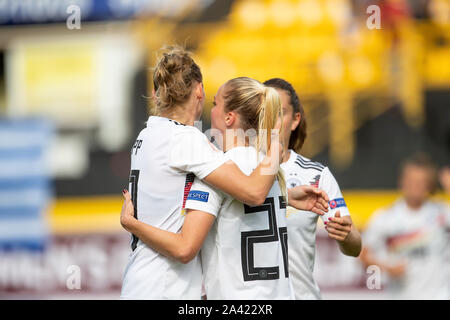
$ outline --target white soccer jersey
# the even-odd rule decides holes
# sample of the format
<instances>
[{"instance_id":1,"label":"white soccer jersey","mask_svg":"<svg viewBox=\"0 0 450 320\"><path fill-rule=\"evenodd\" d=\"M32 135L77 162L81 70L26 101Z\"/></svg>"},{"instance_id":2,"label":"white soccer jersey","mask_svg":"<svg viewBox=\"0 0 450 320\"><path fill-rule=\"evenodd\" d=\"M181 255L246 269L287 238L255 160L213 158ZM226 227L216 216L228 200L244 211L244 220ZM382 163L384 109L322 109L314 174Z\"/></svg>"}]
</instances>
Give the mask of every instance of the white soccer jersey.
<instances>
[{"instance_id":1,"label":"white soccer jersey","mask_svg":"<svg viewBox=\"0 0 450 320\"><path fill-rule=\"evenodd\" d=\"M320 290L313 276L315 257L316 228L319 215L309 211L301 211L289 206L287 207L287 217L289 252L289 268L290 276L295 293L295 298L303 300L321 299ZM290 150L290 156L287 162L280 164L285 176L287 188L291 188L301 185L312 185L325 191L330 199L329 206L329 210L322 218L325 222L330 217L334 217L334 215L339 209L341 217L350 215L337 182L328 168L317 162L314 162Z\"/></svg>"},{"instance_id":2,"label":"white soccer jersey","mask_svg":"<svg viewBox=\"0 0 450 320\"><path fill-rule=\"evenodd\" d=\"M183 206L195 175L201 179L205 177L225 162L225 156L209 143L208 139L196 128L191 126L185 126L167 118L151 116L147 123L147 127L141 131L131 151L131 171L129 189L135 208L135 216L138 220L167 231L176 232L180 231L184 221ZM125 270L121 295L122 299L201 299L201 266L198 256L186 265L164 257L132 235L132 252Z\"/></svg>"},{"instance_id":3,"label":"white soccer jersey","mask_svg":"<svg viewBox=\"0 0 450 320\"><path fill-rule=\"evenodd\" d=\"M201 250L201 254L206 294L208 299L293 299L292 287L289 280L287 253L287 235L285 211L285 205L277 180L273 185L263 205L259 206L248 206L234 199L230 196L209 186L208 184L196 179L189 194L186 204L186 208L199 210L213 214L217 218L210 231ZM252 147L235 147L224 154L226 158L234 161L245 174L250 175L257 165L257 151Z\"/></svg>"},{"instance_id":4,"label":"white soccer jersey","mask_svg":"<svg viewBox=\"0 0 450 320\"><path fill-rule=\"evenodd\" d=\"M449 239L450 215L449 208L438 202L427 201L419 210L411 210L403 199L399 199L390 207L376 212L371 218L367 227L363 234L363 243L375 256L379 260L387 264L406 263L405 276L398 279L388 279L386 288L391 298L404 299L450 299L450 294Z\"/></svg>"}]
</instances>

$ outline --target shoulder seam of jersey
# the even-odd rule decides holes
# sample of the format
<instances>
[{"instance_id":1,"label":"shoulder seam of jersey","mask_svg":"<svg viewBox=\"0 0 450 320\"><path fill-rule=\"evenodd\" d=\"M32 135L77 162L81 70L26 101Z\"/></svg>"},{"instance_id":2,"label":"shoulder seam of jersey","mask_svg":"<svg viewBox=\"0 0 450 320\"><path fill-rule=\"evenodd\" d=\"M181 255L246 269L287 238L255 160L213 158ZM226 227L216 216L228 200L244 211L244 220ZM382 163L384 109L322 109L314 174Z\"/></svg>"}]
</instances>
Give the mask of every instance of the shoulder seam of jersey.
<instances>
[{"instance_id":1,"label":"shoulder seam of jersey","mask_svg":"<svg viewBox=\"0 0 450 320\"><path fill-rule=\"evenodd\" d=\"M307 169L315 169L319 171L324 171L322 170L326 167L321 164L317 162L303 160L301 157L297 156L297 158L295 161L295 163L299 165L301 167Z\"/></svg>"},{"instance_id":2,"label":"shoulder seam of jersey","mask_svg":"<svg viewBox=\"0 0 450 320\"><path fill-rule=\"evenodd\" d=\"M296 161L295 160L295 164L296 164L302 168L305 169L313 169L318 171L321 172L323 171L323 168L319 168L314 166L307 166L303 165L300 163Z\"/></svg>"}]
</instances>

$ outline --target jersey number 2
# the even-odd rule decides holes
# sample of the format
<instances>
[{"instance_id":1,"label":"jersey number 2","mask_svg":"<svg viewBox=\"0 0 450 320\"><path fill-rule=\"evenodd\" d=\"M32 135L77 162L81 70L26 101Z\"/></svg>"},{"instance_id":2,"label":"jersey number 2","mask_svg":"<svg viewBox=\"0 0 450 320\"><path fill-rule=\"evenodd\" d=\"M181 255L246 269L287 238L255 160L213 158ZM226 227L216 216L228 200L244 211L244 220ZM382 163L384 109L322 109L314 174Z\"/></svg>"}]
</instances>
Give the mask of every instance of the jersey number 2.
<instances>
[{"instance_id":1,"label":"jersey number 2","mask_svg":"<svg viewBox=\"0 0 450 320\"><path fill-rule=\"evenodd\" d=\"M258 230L242 232L241 235L241 256L244 281L261 280L266 280L279 279L279 266L265 267L254 267L254 244L259 243L272 242L281 240L282 254L283 254L284 270L285 277L289 277L288 270L288 255L287 232L287 228L285 227L277 228L276 213L275 205L273 197L268 197L262 205L258 206L252 206L244 205L245 214L264 212L268 212L269 229L265 230ZM280 209L287 208L283 198L284 197L279 197L279 203Z\"/></svg>"},{"instance_id":2,"label":"jersey number 2","mask_svg":"<svg viewBox=\"0 0 450 320\"><path fill-rule=\"evenodd\" d=\"M134 207L134 216L137 220L138 217L137 212L137 208L138 202L137 204L138 186L139 175L140 171L138 170L132 170L130 175L129 182L129 189ZM133 233L132 235L132 240L131 247L133 251L135 250L137 245L138 239Z\"/></svg>"}]
</instances>

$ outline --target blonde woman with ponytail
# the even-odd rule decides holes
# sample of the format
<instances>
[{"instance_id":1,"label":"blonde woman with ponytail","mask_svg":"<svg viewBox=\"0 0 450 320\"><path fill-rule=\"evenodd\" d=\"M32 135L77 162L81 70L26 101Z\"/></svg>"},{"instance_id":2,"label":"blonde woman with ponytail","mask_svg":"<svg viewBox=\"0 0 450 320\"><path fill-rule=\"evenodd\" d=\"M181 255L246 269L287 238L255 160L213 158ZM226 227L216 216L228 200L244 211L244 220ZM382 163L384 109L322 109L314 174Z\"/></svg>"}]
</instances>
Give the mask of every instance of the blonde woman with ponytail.
<instances>
[{"instance_id":1,"label":"blonde woman with ponytail","mask_svg":"<svg viewBox=\"0 0 450 320\"><path fill-rule=\"evenodd\" d=\"M201 257L204 283L207 297L211 299L292 299L293 295L288 273L287 244L287 233L285 212L286 202L284 180L279 169L277 173L278 178L274 181L266 198L260 205L251 206L197 178L192 185L185 204L186 216L180 233L160 229L133 218L134 208L130 193L125 192L125 201L122 211L122 217L128 221L126 228L149 246L163 255L187 265L194 259L202 246ZM237 78L229 81L220 88L214 100L215 105L211 112L212 129L216 131L216 141L223 150L225 160L234 162L242 172L249 177L270 149L273 142L272 135L281 124L282 113L280 100L276 90L269 88L251 78ZM299 209L312 210L320 214L327 210L327 195L313 187L307 186L289 190L289 204ZM236 183L230 175L227 184Z\"/></svg>"}]
</instances>

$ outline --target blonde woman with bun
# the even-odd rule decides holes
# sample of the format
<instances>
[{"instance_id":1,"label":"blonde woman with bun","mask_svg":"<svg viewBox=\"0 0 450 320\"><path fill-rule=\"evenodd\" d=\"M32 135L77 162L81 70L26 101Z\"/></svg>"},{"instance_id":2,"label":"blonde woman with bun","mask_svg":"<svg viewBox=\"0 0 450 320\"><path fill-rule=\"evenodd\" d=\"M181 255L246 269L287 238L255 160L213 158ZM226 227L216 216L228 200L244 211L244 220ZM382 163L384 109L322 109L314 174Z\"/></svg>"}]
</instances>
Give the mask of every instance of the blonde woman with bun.
<instances>
[{"instance_id":1,"label":"blonde woman with bun","mask_svg":"<svg viewBox=\"0 0 450 320\"><path fill-rule=\"evenodd\" d=\"M199 262L198 253L204 242L201 256L206 294L209 299L291 299L293 295L288 274L286 218L285 214L286 200L284 196L284 180L278 165L277 179L271 182L270 190L264 200L254 206L244 203L230 185L240 184L238 173L224 177L227 188L219 188L218 183L214 183L197 174L185 201L186 216L182 224L173 229L163 228L156 225L134 217L136 203L129 192L125 191L124 195L126 199L122 210L121 221L124 228L138 237L149 249L159 253L177 267L169 275L170 283L160 295L164 297L184 299L200 298L201 268L194 268L193 264ZM222 86L215 97L215 105L211 112L212 128L221 133L218 143L223 147L224 154L220 161L231 161L237 166L239 173L247 179L255 174L259 164L273 146L272 134L282 116L280 99L275 89L269 88L251 78L237 78L229 81ZM312 187L292 188L289 193L289 204L300 209L313 210L321 215L326 210L328 198L323 192ZM162 211L155 206L148 214L167 216L167 212ZM191 296L180 289L187 284L194 289ZM236 137L235 132L254 132L252 136ZM143 274L150 278L155 276L149 268ZM153 186L158 188L161 184L153 180ZM192 266L188 273L180 271ZM146 298L155 297L149 292ZM142 281L151 283L142 276Z\"/></svg>"}]
</instances>

